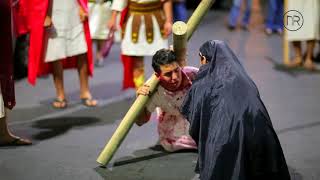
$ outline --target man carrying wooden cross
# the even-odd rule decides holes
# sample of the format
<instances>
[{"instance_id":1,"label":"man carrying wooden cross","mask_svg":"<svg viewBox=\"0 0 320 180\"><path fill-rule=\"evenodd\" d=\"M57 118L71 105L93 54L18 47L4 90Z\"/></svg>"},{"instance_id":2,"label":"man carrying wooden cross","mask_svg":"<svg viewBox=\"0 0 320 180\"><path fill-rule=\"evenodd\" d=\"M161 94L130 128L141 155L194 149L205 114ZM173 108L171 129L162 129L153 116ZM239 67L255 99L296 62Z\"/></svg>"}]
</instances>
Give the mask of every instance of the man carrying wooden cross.
<instances>
[{"instance_id":1,"label":"man carrying wooden cross","mask_svg":"<svg viewBox=\"0 0 320 180\"><path fill-rule=\"evenodd\" d=\"M169 74L167 78L178 79L180 81L170 83L170 80L165 78L167 72L163 73L160 65L158 65L157 76L153 75L146 83L151 86L149 88L144 90L140 89L138 94L140 94L127 113L97 159L97 162L104 166L108 164L126 136L132 126L136 121L137 117L142 113L141 117L145 117L144 120L149 120L150 113L155 109L149 108L145 108L148 102L152 105L149 101L156 102L153 97L144 96L150 94L157 96L157 93L159 98L168 97L172 94L171 100L173 100L177 91L183 89L183 86L177 86L186 80L184 80L186 75L190 80L190 78L185 71L189 68L182 68L182 73L179 67L176 73L173 67L168 73L174 73L174 76L180 75L180 71L182 76L172 78ZM175 51L176 57L176 61L183 65L186 64L185 59L186 45L201 20L212 5L215 0L202 0L186 24L180 25L176 28L177 32L174 33L173 40L173 48ZM185 123L176 123L173 128L170 127L167 132L171 134L163 137L161 132L160 135L160 140L164 140L161 144L166 146L167 149L172 151L187 148L176 146L178 142L180 143L183 137L187 137L187 141L191 139L187 131L188 122ZM172 121L164 121L169 118L169 110L157 119L170 123ZM179 107L180 103L170 103L170 106ZM165 88L165 90L160 90L158 88L159 80L161 80L160 87ZM181 127L187 127L182 131L174 131ZM165 85L176 87L176 89L171 90ZM170 141L169 145L165 144L166 139ZM137 124L143 124L144 121L140 120ZM156 93L149 93L149 89L152 92L159 90ZM181 115L174 113L171 115L179 115L180 120ZM183 97L177 97L177 101L181 99ZM174 61L162 64L170 64ZM164 105L169 106L169 103ZM179 111L175 109L174 112ZM161 126L159 122L159 129ZM146 85L144 88L148 88ZM158 94L164 94L161 96ZM162 133L165 135L168 133ZM175 139L171 139L172 136ZM189 148L195 148L191 146ZM168 66L161 66L166 67Z\"/></svg>"},{"instance_id":2,"label":"man carrying wooden cross","mask_svg":"<svg viewBox=\"0 0 320 180\"><path fill-rule=\"evenodd\" d=\"M172 50L165 49L161 49L152 57L152 66L156 75L160 81L157 91L153 95L138 119L137 118L136 124L140 126L149 121L151 113L158 107L157 111L158 129L160 143L165 150L171 152L183 149L198 149L194 141L189 134L189 122L183 117L179 111L181 105L187 92L191 86L191 82L194 78L198 70L197 68L191 67L181 67L177 61L177 59ZM137 90L137 95L150 95L149 86L145 84Z\"/></svg>"}]
</instances>

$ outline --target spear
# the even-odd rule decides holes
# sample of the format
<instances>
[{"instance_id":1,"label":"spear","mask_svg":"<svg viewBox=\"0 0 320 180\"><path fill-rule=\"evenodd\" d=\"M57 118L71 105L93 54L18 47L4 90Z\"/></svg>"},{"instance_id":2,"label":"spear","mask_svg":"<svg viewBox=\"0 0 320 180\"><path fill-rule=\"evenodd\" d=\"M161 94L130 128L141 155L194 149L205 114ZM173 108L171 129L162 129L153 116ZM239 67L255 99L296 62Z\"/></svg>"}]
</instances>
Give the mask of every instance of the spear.
<instances>
[{"instance_id":1,"label":"spear","mask_svg":"<svg viewBox=\"0 0 320 180\"><path fill-rule=\"evenodd\" d=\"M143 96L139 95L123 119L118 127L105 147L99 156L97 162L103 166L109 163L116 151L119 147L133 125L135 121L145 107L148 101L151 97L147 96ZM202 0L192 15L189 19L186 25L182 22L173 25L174 47L175 52L181 60L181 64L184 65L185 63L185 59L187 40L189 40L202 19L206 13L210 8L214 2L214 0ZM150 86L151 96L157 87L159 82L158 78L153 74L146 83Z\"/></svg>"}]
</instances>

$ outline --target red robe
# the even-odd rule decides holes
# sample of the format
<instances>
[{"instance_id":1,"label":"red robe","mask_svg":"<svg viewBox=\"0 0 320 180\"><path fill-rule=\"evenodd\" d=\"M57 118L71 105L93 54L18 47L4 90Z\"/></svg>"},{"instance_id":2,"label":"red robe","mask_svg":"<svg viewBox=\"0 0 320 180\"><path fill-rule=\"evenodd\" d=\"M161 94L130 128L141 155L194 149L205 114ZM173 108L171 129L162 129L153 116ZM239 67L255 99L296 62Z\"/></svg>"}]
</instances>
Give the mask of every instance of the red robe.
<instances>
[{"instance_id":1,"label":"red robe","mask_svg":"<svg viewBox=\"0 0 320 180\"><path fill-rule=\"evenodd\" d=\"M31 84L35 86L37 76L46 74L51 73L51 68L50 63L45 63L44 60L45 55L44 52L44 48L46 44L45 30L43 25L48 7L48 0L29 0L30 5L30 9L28 15L30 31L30 45L29 49L28 72L28 79ZM83 23L85 35L88 49L87 53L88 67L88 72L91 77L93 74L93 67L92 44L89 27L88 20ZM77 68L77 62L75 57L69 57L63 60L63 68ZM87 4L88 4L88 0L78 0L79 5L88 13L88 9Z\"/></svg>"},{"instance_id":2,"label":"red robe","mask_svg":"<svg viewBox=\"0 0 320 180\"><path fill-rule=\"evenodd\" d=\"M1 25L0 32L0 43L1 41L0 48L0 77L1 91L3 98L5 107L11 109L14 107L15 103L14 81L13 74L13 43L12 22L11 18L12 8L11 10L12 5L11 0L0 0L0 21Z\"/></svg>"},{"instance_id":3,"label":"red robe","mask_svg":"<svg viewBox=\"0 0 320 180\"><path fill-rule=\"evenodd\" d=\"M28 21L28 15L29 9L27 8L30 8L30 3L28 3L28 0L19 0L15 5L13 8L13 16L15 27L15 32L17 36L28 33L29 32Z\"/></svg>"}]
</instances>

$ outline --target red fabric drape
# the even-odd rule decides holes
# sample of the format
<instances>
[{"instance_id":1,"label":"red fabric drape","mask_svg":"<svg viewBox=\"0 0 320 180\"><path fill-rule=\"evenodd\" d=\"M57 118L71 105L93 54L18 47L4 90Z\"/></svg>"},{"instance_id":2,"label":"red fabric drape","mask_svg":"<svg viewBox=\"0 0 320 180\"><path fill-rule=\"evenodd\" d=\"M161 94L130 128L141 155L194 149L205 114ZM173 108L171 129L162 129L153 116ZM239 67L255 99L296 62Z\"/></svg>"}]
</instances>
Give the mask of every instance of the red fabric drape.
<instances>
[{"instance_id":1,"label":"red fabric drape","mask_svg":"<svg viewBox=\"0 0 320 180\"><path fill-rule=\"evenodd\" d=\"M31 4L26 1L28 0L19 0L18 3L13 6L13 16L15 27L15 32L17 36L28 33L29 30L28 15L30 5Z\"/></svg>"},{"instance_id":2,"label":"red fabric drape","mask_svg":"<svg viewBox=\"0 0 320 180\"><path fill-rule=\"evenodd\" d=\"M135 88L135 85L133 79L133 61L134 61L133 57L129 56L128 56L121 54L121 58L123 65L124 70L123 75L123 90L130 88Z\"/></svg>"},{"instance_id":3,"label":"red fabric drape","mask_svg":"<svg viewBox=\"0 0 320 180\"><path fill-rule=\"evenodd\" d=\"M135 88L135 85L133 79L133 63L134 59L133 57L121 54L121 58L123 65L123 90L130 88ZM123 29L124 22L126 19L127 14L128 10L128 8L125 8L122 12L121 14L120 25L122 28Z\"/></svg>"}]
</instances>

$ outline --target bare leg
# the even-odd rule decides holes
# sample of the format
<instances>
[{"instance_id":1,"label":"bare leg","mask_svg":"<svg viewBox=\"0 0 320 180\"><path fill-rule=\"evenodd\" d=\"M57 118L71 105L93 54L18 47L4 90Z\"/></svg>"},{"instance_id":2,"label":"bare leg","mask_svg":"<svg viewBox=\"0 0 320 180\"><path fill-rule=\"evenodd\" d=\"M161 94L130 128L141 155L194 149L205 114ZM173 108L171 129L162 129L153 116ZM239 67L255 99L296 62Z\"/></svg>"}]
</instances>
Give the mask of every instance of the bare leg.
<instances>
[{"instance_id":1,"label":"bare leg","mask_svg":"<svg viewBox=\"0 0 320 180\"><path fill-rule=\"evenodd\" d=\"M143 57L139 56L135 56L137 57L134 57L133 75L134 82L136 87L136 89L140 87L144 84L144 64Z\"/></svg>"},{"instance_id":2,"label":"bare leg","mask_svg":"<svg viewBox=\"0 0 320 180\"><path fill-rule=\"evenodd\" d=\"M61 61L59 60L57 61L52 62L53 74L53 79L56 90L56 99L53 103L52 105L56 108L62 108L66 107L67 104L65 100L64 84L63 81L63 66Z\"/></svg>"},{"instance_id":3,"label":"bare leg","mask_svg":"<svg viewBox=\"0 0 320 180\"><path fill-rule=\"evenodd\" d=\"M315 66L312 60L313 56L313 52L315 45L315 40L309 40L311 41L307 41L307 48L306 57L304 65L305 68L309 70L315 70Z\"/></svg>"},{"instance_id":4,"label":"bare leg","mask_svg":"<svg viewBox=\"0 0 320 180\"><path fill-rule=\"evenodd\" d=\"M105 42L104 40L96 40L97 47L96 58L96 66L100 66L99 67L103 66L103 61L104 59L102 55L103 46Z\"/></svg>"},{"instance_id":5,"label":"bare leg","mask_svg":"<svg viewBox=\"0 0 320 180\"><path fill-rule=\"evenodd\" d=\"M97 57L103 59L102 54L103 44L104 46L105 41L103 40L97 40Z\"/></svg>"},{"instance_id":6,"label":"bare leg","mask_svg":"<svg viewBox=\"0 0 320 180\"><path fill-rule=\"evenodd\" d=\"M80 97L83 101L84 105L89 106L95 106L97 105L97 101L93 99L89 89L89 85L88 80L89 79L88 74L88 73L87 54L83 54L78 56L78 69L80 84Z\"/></svg>"},{"instance_id":7,"label":"bare leg","mask_svg":"<svg viewBox=\"0 0 320 180\"><path fill-rule=\"evenodd\" d=\"M293 60L291 60L290 64L287 65L290 67L297 67L301 65L302 65L302 55L301 42L299 41L294 41L293 43L292 41L294 52L294 56Z\"/></svg>"},{"instance_id":8,"label":"bare leg","mask_svg":"<svg viewBox=\"0 0 320 180\"><path fill-rule=\"evenodd\" d=\"M316 57L315 56L315 61L320 62L320 39L318 42L318 51Z\"/></svg>"},{"instance_id":9,"label":"bare leg","mask_svg":"<svg viewBox=\"0 0 320 180\"><path fill-rule=\"evenodd\" d=\"M7 118L6 116L2 118L0 118L0 145L28 145L32 144L30 140L24 139L23 139L12 134L9 130L7 124Z\"/></svg>"}]
</instances>

